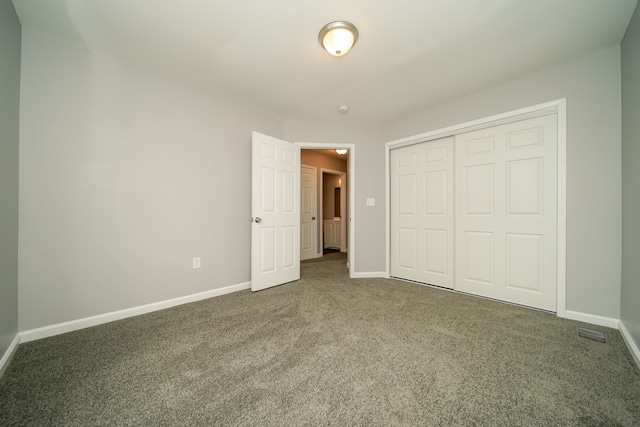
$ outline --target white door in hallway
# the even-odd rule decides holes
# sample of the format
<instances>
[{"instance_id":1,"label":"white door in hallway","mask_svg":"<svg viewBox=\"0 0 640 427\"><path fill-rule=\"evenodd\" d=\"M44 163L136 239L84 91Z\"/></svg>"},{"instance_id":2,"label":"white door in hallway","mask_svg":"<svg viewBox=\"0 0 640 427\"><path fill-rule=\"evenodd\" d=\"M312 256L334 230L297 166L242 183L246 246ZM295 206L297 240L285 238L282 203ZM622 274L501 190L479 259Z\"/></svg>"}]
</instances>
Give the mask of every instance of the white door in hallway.
<instances>
[{"instance_id":1,"label":"white door in hallway","mask_svg":"<svg viewBox=\"0 0 640 427\"><path fill-rule=\"evenodd\" d=\"M255 132L252 132L252 207L251 252L251 290L256 291L300 279L300 147L288 142Z\"/></svg>"},{"instance_id":2,"label":"white door in hallway","mask_svg":"<svg viewBox=\"0 0 640 427\"><path fill-rule=\"evenodd\" d=\"M391 276L430 284L448 288L454 288L454 168L453 137L393 149L390 153L391 169L391 262L390 269Z\"/></svg>"},{"instance_id":3,"label":"white door in hallway","mask_svg":"<svg viewBox=\"0 0 640 427\"><path fill-rule=\"evenodd\" d=\"M300 259L303 260L314 258L318 256L317 241L318 231L317 208L317 168L312 166L302 165L300 178L301 192L300 200L301 204L300 212L301 218L301 236Z\"/></svg>"},{"instance_id":4,"label":"white door in hallway","mask_svg":"<svg viewBox=\"0 0 640 427\"><path fill-rule=\"evenodd\" d=\"M551 311L556 311L557 197L557 116L553 114L462 134L455 136L456 166L456 290Z\"/></svg>"}]
</instances>

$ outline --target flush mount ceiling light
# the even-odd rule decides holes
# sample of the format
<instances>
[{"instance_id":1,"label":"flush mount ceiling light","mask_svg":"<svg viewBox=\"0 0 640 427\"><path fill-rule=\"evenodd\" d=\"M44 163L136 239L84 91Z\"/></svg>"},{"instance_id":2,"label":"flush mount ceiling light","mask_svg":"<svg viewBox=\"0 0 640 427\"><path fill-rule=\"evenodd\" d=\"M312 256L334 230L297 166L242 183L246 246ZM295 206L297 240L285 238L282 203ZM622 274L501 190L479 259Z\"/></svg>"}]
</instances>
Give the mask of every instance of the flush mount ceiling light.
<instances>
[{"instance_id":1,"label":"flush mount ceiling light","mask_svg":"<svg viewBox=\"0 0 640 427\"><path fill-rule=\"evenodd\" d=\"M335 21L326 25L321 29L318 37L319 41L328 53L334 56L342 56L349 52L358 39L358 29L352 24L345 21Z\"/></svg>"},{"instance_id":2,"label":"flush mount ceiling light","mask_svg":"<svg viewBox=\"0 0 640 427\"><path fill-rule=\"evenodd\" d=\"M342 155L346 154L348 150L344 149L337 149L335 150L337 154Z\"/></svg>"}]
</instances>

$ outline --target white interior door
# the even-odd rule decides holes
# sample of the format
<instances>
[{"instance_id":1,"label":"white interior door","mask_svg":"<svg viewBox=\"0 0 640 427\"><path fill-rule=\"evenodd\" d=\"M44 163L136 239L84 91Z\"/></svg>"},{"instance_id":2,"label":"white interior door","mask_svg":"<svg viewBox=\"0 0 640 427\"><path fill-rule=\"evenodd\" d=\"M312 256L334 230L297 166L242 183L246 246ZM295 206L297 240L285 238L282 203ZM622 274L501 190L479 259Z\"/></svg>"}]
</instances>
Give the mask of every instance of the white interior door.
<instances>
[{"instance_id":1,"label":"white interior door","mask_svg":"<svg viewBox=\"0 0 640 427\"><path fill-rule=\"evenodd\" d=\"M390 151L391 171L391 259L390 270L391 276L449 288L454 288L454 169L453 136L437 140L398 148Z\"/></svg>"},{"instance_id":2,"label":"white interior door","mask_svg":"<svg viewBox=\"0 0 640 427\"><path fill-rule=\"evenodd\" d=\"M301 209L300 213L301 217L301 236L300 259L303 260L314 258L318 256L317 235L318 235L317 204L317 168L313 166L301 165L301 172L300 180L301 190Z\"/></svg>"},{"instance_id":3,"label":"white interior door","mask_svg":"<svg viewBox=\"0 0 640 427\"><path fill-rule=\"evenodd\" d=\"M285 141L255 132L252 132L252 173L251 290L256 291L300 279L300 204L299 200L300 190L300 147Z\"/></svg>"},{"instance_id":4,"label":"white interior door","mask_svg":"<svg viewBox=\"0 0 640 427\"><path fill-rule=\"evenodd\" d=\"M552 311L556 310L557 127L557 115L544 116L462 134L455 136L456 166L456 289L475 294Z\"/></svg>"}]
</instances>

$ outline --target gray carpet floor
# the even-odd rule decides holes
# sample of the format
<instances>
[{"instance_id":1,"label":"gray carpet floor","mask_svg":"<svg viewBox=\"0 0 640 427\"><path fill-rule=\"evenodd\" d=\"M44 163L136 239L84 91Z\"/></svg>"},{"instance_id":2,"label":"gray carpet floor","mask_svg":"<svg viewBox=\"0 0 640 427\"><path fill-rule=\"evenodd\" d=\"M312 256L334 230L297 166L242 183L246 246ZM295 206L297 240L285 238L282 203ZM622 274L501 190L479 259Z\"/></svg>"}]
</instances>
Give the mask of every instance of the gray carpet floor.
<instances>
[{"instance_id":1,"label":"gray carpet floor","mask_svg":"<svg viewBox=\"0 0 640 427\"><path fill-rule=\"evenodd\" d=\"M244 291L20 345L0 384L0 426L123 426L244 425L277 426L327 425L520 426L640 426L640 373L617 331L589 326L610 333L610 345L576 337L577 323L551 314L395 280L348 278L342 254L334 254L302 264L302 280L256 293Z\"/></svg>"}]
</instances>

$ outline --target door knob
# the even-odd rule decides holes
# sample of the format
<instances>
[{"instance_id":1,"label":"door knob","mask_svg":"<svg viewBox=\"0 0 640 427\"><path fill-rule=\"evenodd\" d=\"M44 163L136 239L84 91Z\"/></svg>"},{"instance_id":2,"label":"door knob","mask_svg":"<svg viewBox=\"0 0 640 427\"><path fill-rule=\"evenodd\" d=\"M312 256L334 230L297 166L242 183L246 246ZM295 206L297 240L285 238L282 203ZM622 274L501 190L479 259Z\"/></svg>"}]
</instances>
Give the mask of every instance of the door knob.
<instances>
[{"instance_id":1,"label":"door knob","mask_svg":"<svg viewBox=\"0 0 640 427\"><path fill-rule=\"evenodd\" d=\"M260 217L256 217L255 220L256 223L261 223L262 219Z\"/></svg>"},{"instance_id":2,"label":"door knob","mask_svg":"<svg viewBox=\"0 0 640 427\"><path fill-rule=\"evenodd\" d=\"M316 218L315 216L310 218L313 220L317 219Z\"/></svg>"}]
</instances>

